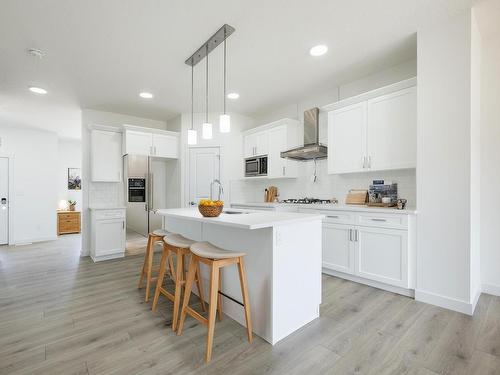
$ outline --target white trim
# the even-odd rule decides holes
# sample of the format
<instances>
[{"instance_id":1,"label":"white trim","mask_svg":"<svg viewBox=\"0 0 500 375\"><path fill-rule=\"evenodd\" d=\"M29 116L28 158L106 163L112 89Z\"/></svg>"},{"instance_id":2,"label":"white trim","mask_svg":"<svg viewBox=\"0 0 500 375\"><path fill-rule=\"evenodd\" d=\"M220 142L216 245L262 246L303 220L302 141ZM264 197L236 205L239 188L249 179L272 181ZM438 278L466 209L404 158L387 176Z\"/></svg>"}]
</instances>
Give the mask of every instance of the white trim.
<instances>
[{"instance_id":1,"label":"white trim","mask_svg":"<svg viewBox=\"0 0 500 375\"><path fill-rule=\"evenodd\" d=\"M54 241L58 239L58 237L56 236L48 236L50 237L45 237L28 239L24 239L20 241L16 241L12 243L9 243L9 245L17 246L21 246L28 245L39 242L52 241Z\"/></svg>"},{"instance_id":2,"label":"white trim","mask_svg":"<svg viewBox=\"0 0 500 375\"><path fill-rule=\"evenodd\" d=\"M180 132L178 132L166 130L156 128L152 128L137 126L135 125L123 124L121 128L124 130L138 131L141 132L168 135L173 136L180 137Z\"/></svg>"},{"instance_id":3,"label":"white trim","mask_svg":"<svg viewBox=\"0 0 500 375\"><path fill-rule=\"evenodd\" d=\"M112 126L106 125L92 124L88 124L87 128L91 131L92 130L110 131L111 132L121 133L123 132L121 127Z\"/></svg>"},{"instance_id":4,"label":"white trim","mask_svg":"<svg viewBox=\"0 0 500 375\"><path fill-rule=\"evenodd\" d=\"M12 154L8 154L0 153L0 157L7 158L8 166L8 218L8 234L7 245L15 245L14 238L14 228L13 213L15 206L15 201L13 197L14 187L14 166L15 156Z\"/></svg>"},{"instance_id":5,"label":"white trim","mask_svg":"<svg viewBox=\"0 0 500 375\"><path fill-rule=\"evenodd\" d=\"M465 314L469 315L473 315L475 304L465 301L437 294L416 289L415 292L415 300L426 303L434 305Z\"/></svg>"},{"instance_id":6,"label":"white trim","mask_svg":"<svg viewBox=\"0 0 500 375\"><path fill-rule=\"evenodd\" d=\"M257 126L246 130L242 132L243 136L243 137L247 135L271 129L282 125L286 125L290 123L294 123L299 126L300 122L296 119L287 118L283 118L272 122Z\"/></svg>"},{"instance_id":7,"label":"white trim","mask_svg":"<svg viewBox=\"0 0 500 375\"><path fill-rule=\"evenodd\" d=\"M471 315L473 314L477 305L479 299L482 293L482 290L481 285L476 292L473 298L472 302L472 306Z\"/></svg>"},{"instance_id":8,"label":"white trim","mask_svg":"<svg viewBox=\"0 0 500 375\"><path fill-rule=\"evenodd\" d=\"M413 298L414 296L414 291L410 289L407 289L386 284L381 282L369 280L364 278L329 269L322 267L322 273L333 276L373 287L391 292L407 296Z\"/></svg>"},{"instance_id":9,"label":"white trim","mask_svg":"<svg viewBox=\"0 0 500 375\"><path fill-rule=\"evenodd\" d=\"M500 285L491 284L483 283L482 286L482 292L488 294L496 296L500 296Z\"/></svg>"}]
</instances>

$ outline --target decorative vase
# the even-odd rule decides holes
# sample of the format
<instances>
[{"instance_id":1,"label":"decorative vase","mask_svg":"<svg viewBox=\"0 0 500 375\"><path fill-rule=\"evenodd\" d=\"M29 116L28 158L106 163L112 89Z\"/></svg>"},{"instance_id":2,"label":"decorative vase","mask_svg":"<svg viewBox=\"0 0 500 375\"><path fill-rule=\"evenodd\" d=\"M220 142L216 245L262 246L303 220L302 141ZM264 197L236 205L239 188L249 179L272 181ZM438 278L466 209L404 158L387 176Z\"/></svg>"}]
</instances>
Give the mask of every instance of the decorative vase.
<instances>
[{"instance_id":1,"label":"decorative vase","mask_svg":"<svg viewBox=\"0 0 500 375\"><path fill-rule=\"evenodd\" d=\"M75 209L76 205L70 205L69 207L69 211L75 211Z\"/></svg>"}]
</instances>

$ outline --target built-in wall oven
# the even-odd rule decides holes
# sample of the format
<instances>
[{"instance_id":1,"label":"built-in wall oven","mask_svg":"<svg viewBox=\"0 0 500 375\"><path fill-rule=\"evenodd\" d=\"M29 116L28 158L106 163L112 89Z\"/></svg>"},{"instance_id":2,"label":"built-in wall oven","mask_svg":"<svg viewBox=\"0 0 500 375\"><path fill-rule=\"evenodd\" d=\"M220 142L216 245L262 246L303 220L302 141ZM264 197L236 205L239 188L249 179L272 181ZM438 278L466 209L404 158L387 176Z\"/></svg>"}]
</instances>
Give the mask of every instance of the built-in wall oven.
<instances>
[{"instance_id":1,"label":"built-in wall oven","mask_svg":"<svg viewBox=\"0 0 500 375\"><path fill-rule=\"evenodd\" d=\"M267 176L267 172L268 156L261 156L259 157L249 158L245 159L245 177Z\"/></svg>"}]
</instances>

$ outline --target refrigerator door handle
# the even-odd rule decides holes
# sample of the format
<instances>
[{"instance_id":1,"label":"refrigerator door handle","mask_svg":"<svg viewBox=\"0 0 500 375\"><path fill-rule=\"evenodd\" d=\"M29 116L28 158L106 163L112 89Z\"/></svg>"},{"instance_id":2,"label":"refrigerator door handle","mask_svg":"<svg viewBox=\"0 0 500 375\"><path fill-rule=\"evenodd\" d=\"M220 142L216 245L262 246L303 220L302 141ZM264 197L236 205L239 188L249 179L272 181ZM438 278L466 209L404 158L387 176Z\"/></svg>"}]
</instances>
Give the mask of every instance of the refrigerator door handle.
<instances>
[{"instance_id":1,"label":"refrigerator door handle","mask_svg":"<svg viewBox=\"0 0 500 375\"><path fill-rule=\"evenodd\" d=\"M154 204L153 206L154 200L154 176L151 172L150 177L150 189L151 193L150 202L150 210L154 210Z\"/></svg>"}]
</instances>

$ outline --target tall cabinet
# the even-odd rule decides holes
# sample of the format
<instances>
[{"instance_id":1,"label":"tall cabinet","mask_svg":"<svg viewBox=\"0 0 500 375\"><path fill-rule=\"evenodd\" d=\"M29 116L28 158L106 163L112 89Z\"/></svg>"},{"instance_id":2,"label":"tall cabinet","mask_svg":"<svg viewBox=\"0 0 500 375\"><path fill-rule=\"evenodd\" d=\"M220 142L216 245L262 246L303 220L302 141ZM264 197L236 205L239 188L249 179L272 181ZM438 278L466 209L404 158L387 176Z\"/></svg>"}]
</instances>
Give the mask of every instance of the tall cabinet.
<instances>
[{"instance_id":1,"label":"tall cabinet","mask_svg":"<svg viewBox=\"0 0 500 375\"><path fill-rule=\"evenodd\" d=\"M333 104L328 110L328 173L335 174L412 168L416 168L416 150L417 96L416 80L412 79Z\"/></svg>"}]
</instances>

